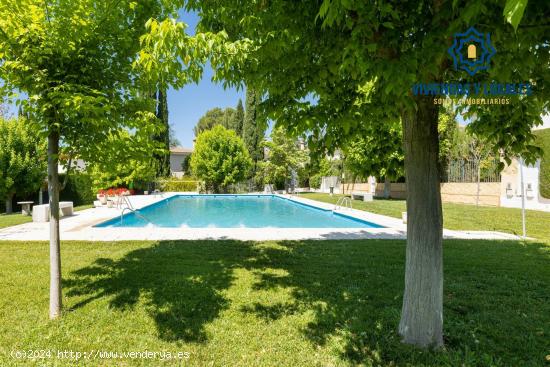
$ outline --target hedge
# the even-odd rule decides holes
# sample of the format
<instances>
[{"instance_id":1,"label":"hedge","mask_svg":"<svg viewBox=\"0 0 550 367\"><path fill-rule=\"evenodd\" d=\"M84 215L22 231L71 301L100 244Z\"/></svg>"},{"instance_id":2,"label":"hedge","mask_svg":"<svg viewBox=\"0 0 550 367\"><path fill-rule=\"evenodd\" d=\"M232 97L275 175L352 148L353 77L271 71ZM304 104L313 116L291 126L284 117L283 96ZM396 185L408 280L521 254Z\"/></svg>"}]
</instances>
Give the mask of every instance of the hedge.
<instances>
[{"instance_id":1,"label":"hedge","mask_svg":"<svg viewBox=\"0 0 550 367\"><path fill-rule=\"evenodd\" d=\"M550 129L545 129L541 130L535 131L536 138L536 143L543 151L543 156L541 160L539 186L540 195L545 198L550 199Z\"/></svg>"},{"instance_id":2,"label":"hedge","mask_svg":"<svg viewBox=\"0 0 550 367\"><path fill-rule=\"evenodd\" d=\"M82 172L71 172L66 185L64 189L60 191L60 200L65 201L72 201L76 207L76 205L91 204L96 198L96 194L92 188L92 179L89 174ZM60 177L60 182L62 183L66 177L63 173Z\"/></svg>"},{"instance_id":3,"label":"hedge","mask_svg":"<svg viewBox=\"0 0 550 367\"><path fill-rule=\"evenodd\" d=\"M160 190L166 192L190 192L188 191L194 192L198 191L198 181L183 180L177 179L169 179L165 180L159 180L157 183Z\"/></svg>"}]
</instances>

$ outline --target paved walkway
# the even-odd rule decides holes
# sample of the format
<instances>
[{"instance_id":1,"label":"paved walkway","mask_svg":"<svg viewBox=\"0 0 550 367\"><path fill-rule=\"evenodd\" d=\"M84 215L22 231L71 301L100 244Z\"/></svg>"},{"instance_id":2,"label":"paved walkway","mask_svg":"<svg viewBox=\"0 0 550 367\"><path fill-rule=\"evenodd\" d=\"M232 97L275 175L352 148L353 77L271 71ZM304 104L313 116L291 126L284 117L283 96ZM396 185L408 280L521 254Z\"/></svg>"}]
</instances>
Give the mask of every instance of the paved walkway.
<instances>
[{"instance_id":1,"label":"paved walkway","mask_svg":"<svg viewBox=\"0 0 550 367\"><path fill-rule=\"evenodd\" d=\"M367 228L363 229L353 228L204 228L159 228L152 225L139 228L134 227L128 228L97 228L92 226L121 215L121 210L113 208L94 208L76 212L73 216L62 218L60 222L60 234L62 240L108 241L135 240L185 240L208 239L263 240L341 239L406 239L406 226L398 219L354 209L342 209L337 212L382 225L387 228ZM19 240L24 241L49 239L49 223L26 223L20 225L0 229L0 240ZM484 231L456 231L444 230L444 238L470 239L517 240L521 238L507 233ZM179 193L169 193L164 195L134 196L129 197L133 206L138 209ZM292 196L292 200L331 210L335 207L329 204L298 197Z\"/></svg>"}]
</instances>

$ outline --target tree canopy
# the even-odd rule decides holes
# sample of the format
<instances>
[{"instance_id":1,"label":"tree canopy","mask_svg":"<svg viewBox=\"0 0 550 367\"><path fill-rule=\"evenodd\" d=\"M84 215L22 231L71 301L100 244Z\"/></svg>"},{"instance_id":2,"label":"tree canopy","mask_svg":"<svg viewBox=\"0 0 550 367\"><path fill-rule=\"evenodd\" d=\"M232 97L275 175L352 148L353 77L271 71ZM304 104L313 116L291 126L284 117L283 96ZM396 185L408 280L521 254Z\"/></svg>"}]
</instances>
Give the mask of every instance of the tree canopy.
<instances>
[{"instance_id":1,"label":"tree canopy","mask_svg":"<svg viewBox=\"0 0 550 367\"><path fill-rule=\"evenodd\" d=\"M244 110L243 106L242 101L240 98L236 107L235 112L232 116L232 118L230 124L228 128L232 129L236 132L238 136L242 136L243 131L244 117Z\"/></svg>"},{"instance_id":2,"label":"tree canopy","mask_svg":"<svg viewBox=\"0 0 550 367\"><path fill-rule=\"evenodd\" d=\"M212 129L206 130L200 134L197 138L194 151L190 159L190 165L192 173L198 178L204 181L207 190L216 193L223 192L227 192L229 185L237 183L245 179L251 166L251 160L242 140L233 130L229 130L220 125L216 125Z\"/></svg>"},{"instance_id":3,"label":"tree canopy","mask_svg":"<svg viewBox=\"0 0 550 367\"><path fill-rule=\"evenodd\" d=\"M258 92L252 88L247 88L245 105L246 105L242 130L243 140L248 150L253 162L253 171L255 172L259 161L263 158L263 150L261 143L263 140L267 126L259 115L258 108L260 102L260 98Z\"/></svg>"},{"instance_id":4,"label":"tree canopy","mask_svg":"<svg viewBox=\"0 0 550 367\"><path fill-rule=\"evenodd\" d=\"M457 102L459 108L474 118L470 129L507 155L520 154L531 163L541 151L533 143L532 127L541 122L541 112L548 109L550 100L548 90L550 43L547 20L550 4L544 1L511 0L503 1L433 1L378 3L328 0L291 2L282 0L265 2L209 1L191 0L187 7L197 10L201 17L198 31L216 31L227 28L231 40L250 40L250 46L245 50L246 58L231 69L220 69L219 76L235 83L245 83L265 96L261 105L266 114L293 133L308 133L310 148L320 154L337 149L366 124L389 124L401 118L408 195L407 252L405 288L399 331L405 342L424 347L443 345L443 306L442 220L438 157L439 147L437 126L440 109L432 93L414 95L412 86L416 83L481 83L491 90L493 83L514 84L514 89L529 82L532 93L524 91L506 97L511 103L498 106ZM466 31L473 25L480 31L491 35L490 39L497 52L490 62L490 67L474 76L454 67L448 52L455 34Z\"/></svg>"},{"instance_id":5,"label":"tree canopy","mask_svg":"<svg viewBox=\"0 0 550 367\"><path fill-rule=\"evenodd\" d=\"M229 124L235 110L231 108L224 109L217 107L208 110L199 120L193 130L196 137L206 130L211 130L214 126L219 125L229 128Z\"/></svg>"},{"instance_id":6,"label":"tree canopy","mask_svg":"<svg viewBox=\"0 0 550 367\"><path fill-rule=\"evenodd\" d=\"M477 28L490 33L500 58L488 71L489 80L525 79L526 71L538 90L530 98L495 110L508 117L528 110L533 111L528 120L492 118L500 122L482 123L482 115L472 127L478 130L490 124L491 130L484 133L491 135L497 146L505 146L511 154L526 150L533 153L529 128L540 121L540 110L548 104L548 89L542 81L548 78L548 46L543 38L547 35L544 25L543 12L537 10L549 7L546 2L530 2L523 15L525 26L520 25L517 32L503 21L504 4L497 1L488 4L482 1L431 4L431 2L370 5L359 2L345 2L323 1L321 7L315 1L286 3L281 1L244 6L231 2L222 6L216 1L205 3L197 0L189 2L189 7L199 10L201 17L200 30L239 29L229 35L238 39L251 39L254 44L243 67L220 73L225 77L236 82L249 81L260 90L269 92L264 106L274 119L284 116L288 128L304 131L312 129L325 138L319 141L328 149L336 149L342 135L353 134L361 119L356 118L357 114L363 116L375 110L391 115L398 115L400 110L414 108L414 99L410 97L411 84L418 81L443 80L461 80L463 76L462 72L453 70L447 51L452 35L465 29L471 24L484 23ZM486 106L473 106L472 112L486 111L497 112ZM303 100L313 93L319 103L310 103ZM510 130L517 131L517 136L510 141ZM238 25L238 19L251 20ZM525 64L519 60L532 60Z\"/></svg>"},{"instance_id":7,"label":"tree canopy","mask_svg":"<svg viewBox=\"0 0 550 367\"><path fill-rule=\"evenodd\" d=\"M546 199L550 199L550 129L546 129L540 130L535 133L536 137L536 141L537 145L541 148L544 153L542 157L540 165L539 188L540 195Z\"/></svg>"},{"instance_id":8,"label":"tree canopy","mask_svg":"<svg viewBox=\"0 0 550 367\"><path fill-rule=\"evenodd\" d=\"M21 118L17 119L13 118L7 119L0 117L0 200L5 200L7 213L12 213L12 199L15 194L25 195L37 191L43 184L46 177L46 162L45 158L46 146L46 141L35 133L30 124Z\"/></svg>"},{"instance_id":9,"label":"tree canopy","mask_svg":"<svg viewBox=\"0 0 550 367\"><path fill-rule=\"evenodd\" d=\"M292 178L292 174L297 174L298 170L304 167L309 159L306 151L300 149L295 138L289 137L281 126L273 129L271 133L271 139L263 141L261 145L267 149L265 160L258 162L257 180L264 184L273 184L278 189L284 189L286 185Z\"/></svg>"},{"instance_id":10,"label":"tree canopy","mask_svg":"<svg viewBox=\"0 0 550 367\"><path fill-rule=\"evenodd\" d=\"M152 155L148 149L149 145L147 141L152 138L146 133L139 132L132 134L123 130L111 133L106 138L98 147L101 151L101 158L89 163L86 168L92 177L93 183L93 189L97 190L120 187L135 188L142 188L147 189L145 184L154 180L158 176L160 161L159 163L158 156Z\"/></svg>"},{"instance_id":11,"label":"tree canopy","mask_svg":"<svg viewBox=\"0 0 550 367\"><path fill-rule=\"evenodd\" d=\"M171 139L170 134L172 133L169 122L169 117L167 95L166 90L158 90L156 94L156 116L162 125L159 129L160 131L153 136L153 140L157 142L160 149L155 155L157 162L157 176L164 177L170 175L170 154L169 150L171 146Z\"/></svg>"},{"instance_id":12,"label":"tree canopy","mask_svg":"<svg viewBox=\"0 0 550 367\"><path fill-rule=\"evenodd\" d=\"M345 157L345 167L356 177L365 179L369 176L373 176L379 178L386 178L390 180L395 180L403 176L404 172L404 160L402 146L401 126L399 121L394 121L394 124L382 124L372 128L381 129L384 131L358 133L357 137L348 142L343 150Z\"/></svg>"},{"instance_id":13,"label":"tree canopy","mask_svg":"<svg viewBox=\"0 0 550 367\"><path fill-rule=\"evenodd\" d=\"M115 167L122 162L105 157L101 149L102 142L125 131L131 134L146 134L149 138L141 141L142 148L148 149L150 154L162 149L150 138L163 128L155 116L155 102L151 95L166 84L166 79L158 79L159 75L150 76L149 71L155 71L148 52L141 52L141 37L148 29L153 30L158 23L149 20L171 15L175 17L177 8L166 1L148 0L137 2L128 0L112 2L93 0L63 0L54 2L41 0L3 0L0 4L0 74L2 95L11 95L15 91L25 93L29 98L17 100L23 107L23 113L31 113L36 134L48 138L48 178L50 214L50 318L57 318L61 312L61 279L59 227L59 190L58 163L60 157L68 157L66 164L74 157ZM200 75L202 61L198 54L178 75L179 86ZM190 46L197 43L206 44L205 35L198 40L181 33L178 38L180 43ZM132 151L125 139L111 142L119 145L118 149Z\"/></svg>"}]
</instances>

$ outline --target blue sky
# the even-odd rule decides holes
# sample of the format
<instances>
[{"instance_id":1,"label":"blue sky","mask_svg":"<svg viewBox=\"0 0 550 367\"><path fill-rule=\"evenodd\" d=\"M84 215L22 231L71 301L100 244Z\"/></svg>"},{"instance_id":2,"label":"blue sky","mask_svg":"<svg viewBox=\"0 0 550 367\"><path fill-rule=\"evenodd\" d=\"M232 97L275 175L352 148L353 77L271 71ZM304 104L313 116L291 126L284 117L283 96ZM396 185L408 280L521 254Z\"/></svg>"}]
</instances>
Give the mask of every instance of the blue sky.
<instances>
[{"instance_id":1,"label":"blue sky","mask_svg":"<svg viewBox=\"0 0 550 367\"><path fill-rule=\"evenodd\" d=\"M242 89L238 91L234 88L224 89L222 85L212 82L213 71L208 65L205 69L202 81L197 84L189 84L179 90L169 90L168 95L169 123L174 127L176 137L184 147L191 147L194 136L192 129L203 114L208 110L215 107L235 107L240 97L244 101L245 91ZM181 12L180 19L188 25L188 32L193 34L200 17L195 13Z\"/></svg>"},{"instance_id":2,"label":"blue sky","mask_svg":"<svg viewBox=\"0 0 550 367\"><path fill-rule=\"evenodd\" d=\"M201 82L197 84L190 84L179 90L169 90L168 97L169 123L173 126L176 137L184 147L191 147L194 135L192 130L201 116L208 110L215 107L235 107L240 97L244 101L244 90L237 91L233 88L224 90L222 85L216 84L211 81L212 73L212 69L206 69Z\"/></svg>"}]
</instances>

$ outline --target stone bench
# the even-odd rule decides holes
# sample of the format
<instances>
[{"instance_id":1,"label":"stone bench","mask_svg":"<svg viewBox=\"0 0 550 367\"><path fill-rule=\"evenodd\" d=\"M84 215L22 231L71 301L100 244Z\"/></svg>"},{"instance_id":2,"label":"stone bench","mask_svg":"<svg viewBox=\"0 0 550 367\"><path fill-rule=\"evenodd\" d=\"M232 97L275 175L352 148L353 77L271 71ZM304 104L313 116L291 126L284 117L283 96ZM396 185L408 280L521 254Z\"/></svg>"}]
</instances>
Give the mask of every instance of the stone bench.
<instances>
[{"instance_id":1,"label":"stone bench","mask_svg":"<svg viewBox=\"0 0 550 367\"><path fill-rule=\"evenodd\" d=\"M63 216L70 216L74 214L74 211L73 202L67 201L60 201L59 204L60 211Z\"/></svg>"},{"instance_id":2,"label":"stone bench","mask_svg":"<svg viewBox=\"0 0 550 367\"><path fill-rule=\"evenodd\" d=\"M22 209L22 215L28 216L31 212L31 206L35 203L32 201L20 201L22 202L17 202L17 204L21 205Z\"/></svg>"},{"instance_id":3,"label":"stone bench","mask_svg":"<svg viewBox=\"0 0 550 367\"><path fill-rule=\"evenodd\" d=\"M360 200L357 198L362 198L364 202L365 201L373 201L373 195L372 193L364 192L352 192L351 194L351 198L354 200Z\"/></svg>"},{"instance_id":4,"label":"stone bench","mask_svg":"<svg viewBox=\"0 0 550 367\"><path fill-rule=\"evenodd\" d=\"M48 222L49 220L50 212L49 208L49 204L45 204L41 205L34 205L32 213L33 222ZM73 202L67 201L60 201L59 206L60 212L62 216L68 216L73 215L74 210L73 206Z\"/></svg>"}]
</instances>

